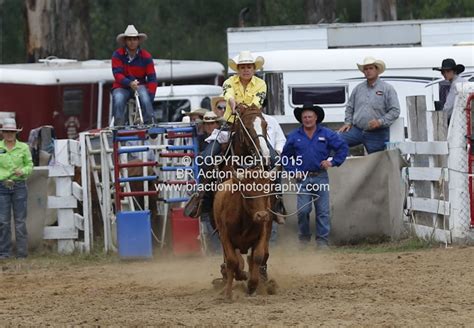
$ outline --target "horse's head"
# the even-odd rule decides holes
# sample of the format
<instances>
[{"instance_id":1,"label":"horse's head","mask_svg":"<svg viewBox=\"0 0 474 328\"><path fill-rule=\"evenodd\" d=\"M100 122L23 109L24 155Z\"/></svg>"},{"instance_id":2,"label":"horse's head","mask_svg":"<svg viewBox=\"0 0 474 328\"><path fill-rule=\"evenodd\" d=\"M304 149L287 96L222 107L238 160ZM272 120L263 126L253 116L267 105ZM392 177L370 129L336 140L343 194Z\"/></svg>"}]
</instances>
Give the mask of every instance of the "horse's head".
<instances>
[{"instance_id":1,"label":"horse's head","mask_svg":"<svg viewBox=\"0 0 474 328\"><path fill-rule=\"evenodd\" d=\"M266 163L270 157L270 152L267 143L267 124L263 117L261 109L254 105L248 106L240 104L236 107L237 112L237 116L234 123L234 129L236 142L233 143L235 154L241 156L252 156L261 160L261 163Z\"/></svg>"}]
</instances>

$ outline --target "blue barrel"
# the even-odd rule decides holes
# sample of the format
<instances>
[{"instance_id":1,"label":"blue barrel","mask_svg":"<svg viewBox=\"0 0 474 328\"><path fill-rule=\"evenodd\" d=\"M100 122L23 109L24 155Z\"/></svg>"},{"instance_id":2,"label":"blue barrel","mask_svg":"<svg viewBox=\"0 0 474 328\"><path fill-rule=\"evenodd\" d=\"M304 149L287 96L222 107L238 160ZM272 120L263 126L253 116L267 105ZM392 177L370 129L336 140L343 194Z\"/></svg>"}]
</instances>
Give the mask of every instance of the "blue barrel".
<instances>
[{"instance_id":1,"label":"blue barrel","mask_svg":"<svg viewBox=\"0 0 474 328\"><path fill-rule=\"evenodd\" d=\"M117 213L117 228L118 250L120 258L127 259L137 259L152 258L152 240L150 216L150 210L145 211L125 211Z\"/></svg>"}]
</instances>

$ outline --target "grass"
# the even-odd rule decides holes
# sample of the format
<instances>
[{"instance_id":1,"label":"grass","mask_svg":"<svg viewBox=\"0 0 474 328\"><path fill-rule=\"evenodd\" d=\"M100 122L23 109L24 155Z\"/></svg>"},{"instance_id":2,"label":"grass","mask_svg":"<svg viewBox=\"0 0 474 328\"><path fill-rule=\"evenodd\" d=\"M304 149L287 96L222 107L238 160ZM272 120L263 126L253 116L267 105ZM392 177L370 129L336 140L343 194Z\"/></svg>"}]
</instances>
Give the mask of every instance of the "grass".
<instances>
[{"instance_id":1,"label":"grass","mask_svg":"<svg viewBox=\"0 0 474 328\"><path fill-rule=\"evenodd\" d=\"M117 253L112 252L108 253L104 252L100 243L95 243L95 248L88 253L75 252L71 254L58 254L56 250L50 249L45 249L31 253L27 260L20 261L13 259L0 261L0 268L5 270L12 266L20 265L21 267L36 268L60 268L72 266L89 266L111 264L127 263L128 261L121 260ZM369 239L355 245L349 245L334 247L330 250L337 253L353 253L372 254L381 253L421 251L433 248L438 247L438 243L428 241L417 238L410 238L395 242L381 240ZM166 256L160 253L159 257Z\"/></svg>"},{"instance_id":2,"label":"grass","mask_svg":"<svg viewBox=\"0 0 474 328\"><path fill-rule=\"evenodd\" d=\"M389 242L375 243L368 241L356 245L346 246L341 246L334 249L339 252L350 253L377 253L400 252L404 252L425 250L433 248L438 246L438 244L434 242L425 240L418 238L409 238L394 242Z\"/></svg>"},{"instance_id":3,"label":"grass","mask_svg":"<svg viewBox=\"0 0 474 328\"><path fill-rule=\"evenodd\" d=\"M1 261L0 263L5 269L11 265L25 264L25 266L39 268L56 267L56 268L72 266L97 265L101 265L114 263L118 263L121 261L115 252L105 253L102 248L103 244L99 243L95 243L93 248L90 253L84 253L77 251L70 254L59 254L56 249L56 246L52 247L45 246L40 250L30 252L28 258L24 260L18 260L14 258Z\"/></svg>"}]
</instances>

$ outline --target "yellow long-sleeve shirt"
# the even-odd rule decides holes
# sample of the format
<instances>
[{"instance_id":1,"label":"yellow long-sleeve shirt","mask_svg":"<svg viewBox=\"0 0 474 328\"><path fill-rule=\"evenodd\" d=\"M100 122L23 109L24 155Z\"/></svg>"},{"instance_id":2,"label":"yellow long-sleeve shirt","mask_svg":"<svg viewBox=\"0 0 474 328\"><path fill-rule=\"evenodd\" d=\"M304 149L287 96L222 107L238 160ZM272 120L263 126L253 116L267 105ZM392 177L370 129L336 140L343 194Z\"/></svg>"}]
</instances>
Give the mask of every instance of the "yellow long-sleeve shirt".
<instances>
[{"instance_id":1,"label":"yellow long-sleeve shirt","mask_svg":"<svg viewBox=\"0 0 474 328\"><path fill-rule=\"evenodd\" d=\"M223 84L223 93L224 97L227 102L227 106L224 114L224 118L229 122L233 124L234 118L232 115L232 111L228 102L230 98L233 98L237 104L242 103L249 106L253 104L261 108L266 97L267 87L265 81L257 77L253 76L245 89L241 83L238 75L234 75L226 80Z\"/></svg>"}]
</instances>

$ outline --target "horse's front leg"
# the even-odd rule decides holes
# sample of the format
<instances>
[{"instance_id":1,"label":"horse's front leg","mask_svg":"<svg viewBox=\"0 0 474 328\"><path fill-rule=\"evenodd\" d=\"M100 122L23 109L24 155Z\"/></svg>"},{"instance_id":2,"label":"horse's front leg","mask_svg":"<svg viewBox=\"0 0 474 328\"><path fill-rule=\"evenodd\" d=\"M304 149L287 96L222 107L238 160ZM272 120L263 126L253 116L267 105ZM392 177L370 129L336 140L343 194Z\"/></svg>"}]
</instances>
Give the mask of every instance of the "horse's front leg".
<instances>
[{"instance_id":1,"label":"horse's front leg","mask_svg":"<svg viewBox=\"0 0 474 328\"><path fill-rule=\"evenodd\" d=\"M227 231L222 231L224 232L220 236L224 252L225 268L225 281L226 279L225 295L227 300L232 300L232 287L234 276L239 270L239 262L238 255L233 247L231 242L227 235ZM223 274L223 269L221 265L221 271Z\"/></svg>"},{"instance_id":2,"label":"horse's front leg","mask_svg":"<svg viewBox=\"0 0 474 328\"><path fill-rule=\"evenodd\" d=\"M249 259L249 270L248 291L249 295L254 295L257 288L259 282L260 268L261 264L266 264L266 260L268 257L268 238L267 234L270 234L269 224L265 223L263 226L262 232L257 243L256 247L252 248L251 255Z\"/></svg>"}]
</instances>

